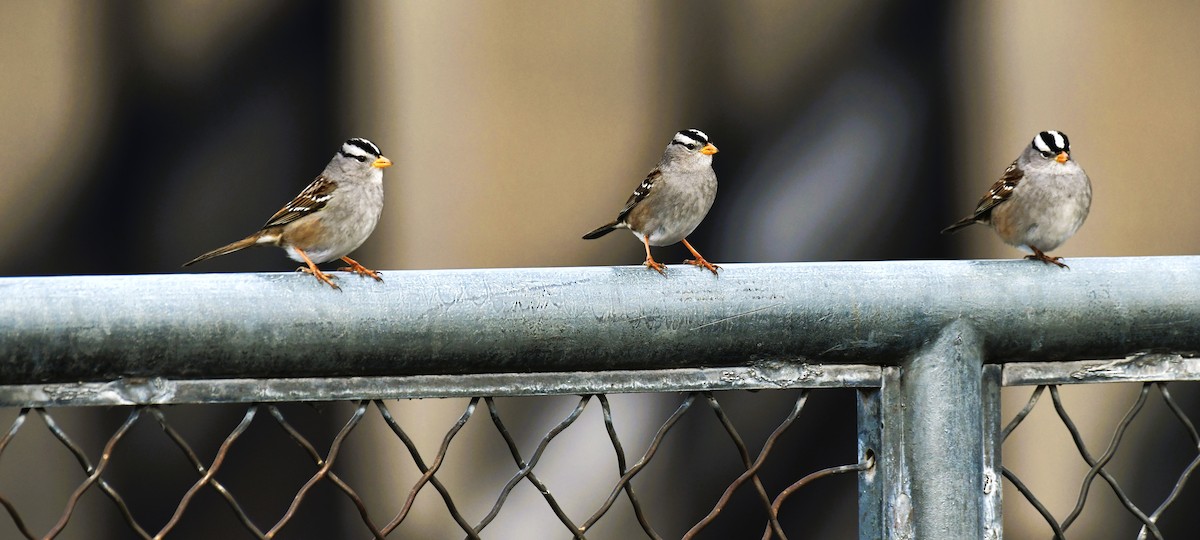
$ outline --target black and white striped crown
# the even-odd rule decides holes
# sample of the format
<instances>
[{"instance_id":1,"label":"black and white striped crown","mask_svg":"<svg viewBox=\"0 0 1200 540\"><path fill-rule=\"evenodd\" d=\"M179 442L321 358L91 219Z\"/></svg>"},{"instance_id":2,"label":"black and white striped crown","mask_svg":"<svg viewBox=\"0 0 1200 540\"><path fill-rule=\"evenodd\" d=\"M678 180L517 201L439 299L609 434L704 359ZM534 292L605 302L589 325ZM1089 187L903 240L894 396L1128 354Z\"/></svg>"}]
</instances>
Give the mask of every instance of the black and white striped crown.
<instances>
[{"instance_id":1,"label":"black and white striped crown","mask_svg":"<svg viewBox=\"0 0 1200 540\"><path fill-rule=\"evenodd\" d=\"M674 145L681 145L687 147L689 150L701 147L709 143L708 135L701 131L695 128L682 130L676 133L671 143Z\"/></svg>"},{"instance_id":2,"label":"black and white striped crown","mask_svg":"<svg viewBox=\"0 0 1200 540\"><path fill-rule=\"evenodd\" d=\"M372 161L381 156L381 152L377 146L367 139L359 138L352 138L344 142L338 153L342 156L349 159L354 159L360 162Z\"/></svg>"},{"instance_id":3,"label":"black and white striped crown","mask_svg":"<svg viewBox=\"0 0 1200 540\"><path fill-rule=\"evenodd\" d=\"M1033 147L1039 151L1043 156L1048 157L1055 156L1062 152L1070 153L1070 149L1069 140L1064 133L1057 131L1042 131L1032 141Z\"/></svg>"}]
</instances>

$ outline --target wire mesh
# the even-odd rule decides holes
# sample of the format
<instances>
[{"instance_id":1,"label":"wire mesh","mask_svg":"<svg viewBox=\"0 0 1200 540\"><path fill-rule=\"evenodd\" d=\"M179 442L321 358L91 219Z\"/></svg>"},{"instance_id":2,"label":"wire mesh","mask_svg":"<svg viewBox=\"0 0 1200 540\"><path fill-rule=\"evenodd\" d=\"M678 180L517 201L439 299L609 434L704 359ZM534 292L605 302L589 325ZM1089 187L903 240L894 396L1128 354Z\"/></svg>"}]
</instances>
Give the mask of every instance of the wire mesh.
<instances>
[{"instance_id":1,"label":"wire mesh","mask_svg":"<svg viewBox=\"0 0 1200 540\"><path fill-rule=\"evenodd\" d=\"M1061 520L1057 519L1027 484L1007 466L1003 468L1003 475L1042 517L1055 539L1065 539L1069 528L1077 521L1084 509L1096 479L1102 479L1126 511L1135 519L1138 526L1137 539L1153 538L1161 540L1164 536L1157 523L1163 514L1177 499L1193 472L1200 463L1200 437L1192 421L1172 396L1166 382L1144 382L1136 398L1114 429L1106 449L1097 457L1086 445L1079 429L1064 405L1058 385L1039 385L1034 388L1024 406L1003 429L1002 436L1005 440L1027 419L1048 389L1056 416L1069 433L1078 455L1089 468L1080 483L1077 499L1073 507ZM1187 466L1179 473L1170 490L1148 515L1144 509L1150 507L1135 503L1129 492L1107 468L1120 450L1130 428L1142 414L1153 389L1158 389L1158 395L1165 407L1177 421L1190 440L1193 456Z\"/></svg>"},{"instance_id":2,"label":"wire mesh","mask_svg":"<svg viewBox=\"0 0 1200 540\"><path fill-rule=\"evenodd\" d=\"M240 419L208 457L202 449L207 443L189 440L169 407L144 405L120 408L125 417L107 437L98 455L90 455L56 419L62 409L21 408L0 441L0 463L10 454L11 443L40 419L58 444L72 456L85 476L65 500L49 503L62 506L56 523L39 532L22 516L32 492L20 485L0 486L0 501L12 523L13 534L28 539L56 539L68 531L90 528L86 523L77 523L80 503L90 492L101 491L134 536L145 539L173 538L189 515L199 512L212 512L216 506L195 504L200 497L216 495L246 538L308 538L294 523L299 514L336 511L312 499L323 486L351 504L357 513L357 525L346 535L379 538L399 537L420 493L430 486L437 492L446 510L465 538L485 538L518 485L533 485L560 523L559 533L544 531L545 536L564 532L574 538L587 538L623 497L644 536L653 540L671 536L655 526L655 515L638 495L634 480L651 465L680 420L696 409L712 410L724 433L737 449L741 471L714 503L711 511L682 536L696 538L726 509L733 494L743 488L751 489L763 516L762 538L787 539L779 514L789 496L818 478L874 468L874 459L816 470L772 494L759 474L779 439L802 413L812 391L799 390L789 410L756 452L742 437L718 396L710 392L686 393L637 454L630 455L619 433L608 395L580 395L571 410L541 436L534 448L526 454L510 426L515 419L504 415L493 397L471 397L432 455L424 455L384 400L359 400L327 446L293 424L281 404L252 404L243 407ZM576 426L587 407L599 405L603 426L616 462L607 496L587 515L572 515L538 473L538 467L548 453L554 451L557 437ZM137 452L127 440L130 429L147 424L159 428L171 447L177 448L193 478L168 515L156 518L136 513L114 479L108 472L115 456ZM263 423L276 425L310 462L308 475L283 512L268 516L247 504L256 494L229 488L225 468L248 436L264 429ZM399 507L383 513L338 473L344 448L358 442L352 434L365 422L379 422L403 444L420 475ZM447 484L439 477L460 431L475 418L481 405L487 410L487 424L503 440L514 468L486 510L473 518L457 504ZM273 448L259 455L276 460L285 450ZM486 491L487 485L478 485L471 491ZM263 485L267 489L283 489L277 485Z\"/></svg>"}]
</instances>

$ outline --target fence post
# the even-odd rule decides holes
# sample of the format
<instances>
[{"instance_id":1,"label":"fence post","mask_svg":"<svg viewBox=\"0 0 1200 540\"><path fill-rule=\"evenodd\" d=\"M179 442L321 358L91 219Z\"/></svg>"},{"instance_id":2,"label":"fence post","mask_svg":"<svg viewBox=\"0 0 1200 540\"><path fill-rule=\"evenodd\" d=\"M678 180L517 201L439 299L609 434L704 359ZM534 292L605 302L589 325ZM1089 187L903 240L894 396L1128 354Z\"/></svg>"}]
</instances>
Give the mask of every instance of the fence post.
<instances>
[{"instance_id":1,"label":"fence post","mask_svg":"<svg viewBox=\"0 0 1200 540\"><path fill-rule=\"evenodd\" d=\"M981 527L985 534L982 538L986 540L1000 540L1003 536L1001 452L1002 440L1001 390L1002 384L1002 367L996 363L983 366L982 389L982 470L983 478L982 493L983 501L981 519Z\"/></svg>"},{"instance_id":2,"label":"fence post","mask_svg":"<svg viewBox=\"0 0 1200 540\"><path fill-rule=\"evenodd\" d=\"M880 387L859 389L858 397L859 462L864 461L867 451L874 452L875 466L859 474L859 539L864 540L913 540L912 506L910 476L905 453L905 406L900 367L883 367Z\"/></svg>"},{"instance_id":3,"label":"fence post","mask_svg":"<svg viewBox=\"0 0 1200 540\"><path fill-rule=\"evenodd\" d=\"M983 487L983 460L982 383L983 354L982 339L969 322L958 320L949 324L924 348L903 362L901 376L906 405L903 410L907 445L906 458L910 475L914 537L926 540L983 538L982 521L984 500Z\"/></svg>"}]
</instances>

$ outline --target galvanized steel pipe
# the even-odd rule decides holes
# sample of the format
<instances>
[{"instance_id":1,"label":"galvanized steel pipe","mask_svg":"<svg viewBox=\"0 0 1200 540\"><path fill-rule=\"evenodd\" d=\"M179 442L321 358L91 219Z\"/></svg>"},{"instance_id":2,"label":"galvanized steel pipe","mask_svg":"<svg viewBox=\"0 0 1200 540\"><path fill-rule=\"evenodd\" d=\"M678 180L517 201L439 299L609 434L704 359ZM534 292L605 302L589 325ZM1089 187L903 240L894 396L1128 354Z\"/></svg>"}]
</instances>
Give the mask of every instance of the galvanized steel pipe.
<instances>
[{"instance_id":1,"label":"galvanized steel pipe","mask_svg":"<svg viewBox=\"0 0 1200 540\"><path fill-rule=\"evenodd\" d=\"M184 378L345 376L638 369L739 365L765 360L828 363L897 364L916 353L951 323L962 319L977 332L986 362L1119 358L1147 350L1190 354L1200 349L1200 257L1070 259L1070 271L1023 260L728 264L717 277L692 267L672 266L665 278L642 267L551 268L385 272L385 284L341 274L339 293L302 274L187 274L120 276L15 277L0 279L0 383L63 382L145 376Z\"/></svg>"}]
</instances>

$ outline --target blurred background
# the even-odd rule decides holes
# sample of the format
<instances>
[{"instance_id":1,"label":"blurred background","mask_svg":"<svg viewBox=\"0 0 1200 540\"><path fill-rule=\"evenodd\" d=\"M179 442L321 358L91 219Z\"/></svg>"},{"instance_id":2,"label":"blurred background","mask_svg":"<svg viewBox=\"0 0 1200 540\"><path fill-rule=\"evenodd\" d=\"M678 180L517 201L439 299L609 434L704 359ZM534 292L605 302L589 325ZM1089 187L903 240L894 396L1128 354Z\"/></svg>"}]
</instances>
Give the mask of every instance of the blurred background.
<instances>
[{"instance_id":1,"label":"blurred background","mask_svg":"<svg viewBox=\"0 0 1200 540\"><path fill-rule=\"evenodd\" d=\"M1193 211L1200 145L1200 3L1115 1L905 2L899 0L688 2L232 2L7 2L0 5L0 166L0 275L172 273L193 256L251 233L317 175L345 138L369 137L397 164L385 173L387 204L378 230L354 256L368 267L385 270L450 268L639 264L643 248L627 233L584 242L579 235L611 219L678 129L698 127L721 149L714 162L721 186L716 205L690 241L715 263L972 257L1015 258L1021 255L981 227L946 238L937 231L965 214L1039 130L1062 129L1094 184L1095 200L1087 224L1055 254L1073 257L1190 254L1200 251L1200 213ZM1043 408L1005 445L1005 459L1060 518L1072 507L1085 468L1060 423ZM813 401L815 422L776 452L815 460L781 472L776 491L808 471L854 461L854 395L844 392ZM1099 453L1137 388L1064 388L1093 453ZM802 503L796 523L827 538L853 538L855 486L845 478ZM1165 496L1183 465L1134 468L1164 454L1150 424L1146 448L1123 447L1124 462L1141 480L1132 488L1149 505ZM297 266L278 250L262 248L208 261L194 271L290 271ZM385 471L396 442L388 432L367 430L351 455L361 477ZM400 404L401 421L429 422L432 447L462 409L455 400ZM678 402L674 397L630 397L625 428L647 437ZM1097 488L1074 533L1102 537L1122 511L1107 488ZM1031 507L1006 486L1006 532L1015 538L1049 534ZM428 516L413 520L417 538L458 537L430 490ZM653 492L687 512L705 512L719 495L667 486ZM79 538L127 538L128 530L98 501L92 528ZM731 456L686 443L669 460L701 467ZM496 522L494 538L513 538L551 516L543 507L535 518ZM569 411L513 400L511 407L552 425ZM604 453L604 433L565 448L575 461ZM402 502L410 483L390 489L383 483L374 497L383 509ZM101 444L119 420L80 421ZM1029 389L1006 390L1005 419L1021 406ZM334 525L314 523L299 537L332 538ZM312 413L312 429L337 428L344 419ZM677 264L686 251L678 246L657 249L657 259ZM223 419L196 412L195 423L238 421L241 411ZM450 492L482 489L465 474ZM211 537L195 522L183 538ZM1175 396L1196 411L1195 392ZM612 485L606 476L580 491ZM501 462L486 478L506 478ZM0 482L25 473L0 470ZM520 517L523 501L504 510ZM533 491L527 505L545 506Z\"/></svg>"}]
</instances>

